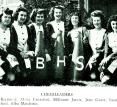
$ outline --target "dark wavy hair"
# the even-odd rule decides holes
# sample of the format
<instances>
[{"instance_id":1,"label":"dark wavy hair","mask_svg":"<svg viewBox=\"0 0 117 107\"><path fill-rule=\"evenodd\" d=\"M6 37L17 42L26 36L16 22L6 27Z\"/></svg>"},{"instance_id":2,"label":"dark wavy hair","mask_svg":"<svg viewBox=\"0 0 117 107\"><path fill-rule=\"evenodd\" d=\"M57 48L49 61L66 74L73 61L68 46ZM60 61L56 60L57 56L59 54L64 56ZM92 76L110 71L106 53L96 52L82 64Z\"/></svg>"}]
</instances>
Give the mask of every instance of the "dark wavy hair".
<instances>
[{"instance_id":1,"label":"dark wavy hair","mask_svg":"<svg viewBox=\"0 0 117 107\"><path fill-rule=\"evenodd\" d=\"M4 10L0 15L0 21L1 23L1 19L4 13L11 16L11 24L13 21L13 16L12 18L13 11L8 8L4 9Z\"/></svg>"},{"instance_id":2,"label":"dark wavy hair","mask_svg":"<svg viewBox=\"0 0 117 107\"><path fill-rule=\"evenodd\" d=\"M60 9L62 12L62 16L61 20L65 21L63 20L65 19L64 16L64 7L60 5L56 5L58 6L55 6L51 8L49 13L50 21L54 20L54 10L56 9Z\"/></svg>"},{"instance_id":3,"label":"dark wavy hair","mask_svg":"<svg viewBox=\"0 0 117 107\"><path fill-rule=\"evenodd\" d=\"M102 28L106 28L106 22L104 13L100 10L96 10L92 12L91 15L91 20L93 16L94 17L100 17L101 21L101 24ZM93 21L92 24L93 28L94 26L93 25Z\"/></svg>"},{"instance_id":4,"label":"dark wavy hair","mask_svg":"<svg viewBox=\"0 0 117 107\"><path fill-rule=\"evenodd\" d=\"M44 15L44 19L46 19L46 10L44 9L39 9L41 8L37 9L33 9L30 15L30 18L32 22L35 22L35 17L36 19L37 14L43 14Z\"/></svg>"},{"instance_id":5,"label":"dark wavy hair","mask_svg":"<svg viewBox=\"0 0 117 107\"><path fill-rule=\"evenodd\" d=\"M19 13L20 12L22 11L27 13L27 17L25 22L23 23L25 24L29 21L29 17L28 14L29 16L27 9L24 7L18 7L16 11L13 16L14 20L16 20L17 21Z\"/></svg>"},{"instance_id":6,"label":"dark wavy hair","mask_svg":"<svg viewBox=\"0 0 117 107\"><path fill-rule=\"evenodd\" d=\"M108 33L113 31L111 25L112 20L113 21L117 21L117 15L114 15L110 16L110 18L108 20L106 33L107 32Z\"/></svg>"},{"instance_id":7,"label":"dark wavy hair","mask_svg":"<svg viewBox=\"0 0 117 107\"><path fill-rule=\"evenodd\" d=\"M79 12L75 11L71 13L70 16L69 23L67 27L68 27L68 31L72 30L73 28L73 26L71 22L71 17L74 16L78 16L79 20L78 25L78 27L82 26L83 23L81 18L81 14Z\"/></svg>"}]
</instances>

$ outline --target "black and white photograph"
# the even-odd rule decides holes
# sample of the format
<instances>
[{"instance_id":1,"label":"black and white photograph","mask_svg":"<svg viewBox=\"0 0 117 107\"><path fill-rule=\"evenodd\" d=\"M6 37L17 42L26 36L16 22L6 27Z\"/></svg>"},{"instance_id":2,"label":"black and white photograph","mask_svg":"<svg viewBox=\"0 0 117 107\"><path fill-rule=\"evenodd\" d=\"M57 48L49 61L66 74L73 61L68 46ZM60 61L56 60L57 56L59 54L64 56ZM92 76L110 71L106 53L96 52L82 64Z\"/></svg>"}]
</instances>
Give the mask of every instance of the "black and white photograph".
<instances>
[{"instance_id":1,"label":"black and white photograph","mask_svg":"<svg viewBox=\"0 0 117 107\"><path fill-rule=\"evenodd\" d=\"M117 103L117 97L115 94L117 86L117 0L0 0L0 91L0 106L17 106L22 107L26 106L37 107L45 107L45 105L39 105L42 103L51 103L51 107L56 105L56 103L62 107L62 103L69 106L73 103L74 107L78 105L76 103L86 104L90 102L97 103Z\"/></svg>"}]
</instances>

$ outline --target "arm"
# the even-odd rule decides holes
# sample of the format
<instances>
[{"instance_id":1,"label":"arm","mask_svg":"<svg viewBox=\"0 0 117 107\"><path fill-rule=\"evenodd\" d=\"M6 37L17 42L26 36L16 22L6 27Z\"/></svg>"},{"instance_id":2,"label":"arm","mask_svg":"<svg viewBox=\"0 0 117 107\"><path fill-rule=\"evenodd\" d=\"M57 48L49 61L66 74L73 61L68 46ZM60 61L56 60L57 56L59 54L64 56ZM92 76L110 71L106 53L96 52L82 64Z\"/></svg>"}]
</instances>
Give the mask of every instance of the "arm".
<instances>
[{"instance_id":1,"label":"arm","mask_svg":"<svg viewBox=\"0 0 117 107\"><path fill-rule=\"evenodd\" d=\"M51 24L49 22L46 27L47 35L47 37L51 46L55 46L54 45L56 38L54 38L51 36L55 33L53 28Z\"/></svg>"},{"instance_id":2,"label":"arm","mask_svg":"<svg viewBox=\"0 0 117 107\"><path fill-rule=\"evenodd\" d=\"M35 49L35 43L36 33L35 29L33 25L29 25L29 27L27 27L28 35L28 41L27 41L29 48L30 51L34 51Z\"/></svg>"},{"instance_id":3,"label":"arm","mask_svg":"<svg viewBox=\"0 0 117 107\"><path fill-rule=\"evenodd\" d=\"M105 40L104 53L104 58L101 62L100 65L103 66L106 64L107 64L108 61L112 59L116 54L117 56L117 52L115 53L110 53L109 55L109 44L108 35L105 35Z\"/></svg>"},{"instance_id":4,"label":"arm","mask_svg":"<svg viewBox=\"0 0 117 107\"><path fill-rule=\"evenodd\" d=\"M73 43L71 37L70 32L68 32L67 37L66 47L67 53L68 56L72 55L73 51Z\"/></svg>"},{"instance_id":5,"label":"arm","mask_svg":"<svg viewBox=\"0 0 117 107\"><path fill-rule=\"evenodd\" d=\"M7 52L14 55L17 55L17 53L20 53L20 49L19 51L17 47L18 41L18 39L16 31L14 27L15 26L11 26L10 31L10 36L11 34L10 39L10 43L7 49Z\"/></svg>"}]
</instances>

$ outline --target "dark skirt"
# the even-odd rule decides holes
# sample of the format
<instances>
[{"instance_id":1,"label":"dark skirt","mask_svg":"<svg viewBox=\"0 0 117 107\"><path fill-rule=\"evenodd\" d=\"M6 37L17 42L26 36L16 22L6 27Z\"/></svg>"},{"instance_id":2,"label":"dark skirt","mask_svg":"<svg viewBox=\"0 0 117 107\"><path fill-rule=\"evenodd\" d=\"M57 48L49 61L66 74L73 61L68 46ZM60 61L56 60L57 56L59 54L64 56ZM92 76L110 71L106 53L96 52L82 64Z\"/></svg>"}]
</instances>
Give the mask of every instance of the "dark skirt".
<instances>
[{"instance_id":1,"label":"dark skirt","mask_svg":"<svg viewBox=\"0 0 117 107\"><path fill-rule=\"evenodd\" d=\"M46 83L47 79L47 75L46 62L46 58L44 53L43 55L39 56L35 57L31 63L32 66L31 71L29 75L29 82L30 80L29 84L35 85L39 85L42 84L43 86L45 81ZM38 60L39 57L40 57L42 59ZM42 60L43 58L43 62Z\"/></svg>"},{"instance_id":2,"label":"dark skirt","mask_svg":"<svg viewBox=\"0 0 117 107\"><path fill-rule=\"evenodd\" d=\"M57 80L63 80L64 78L64 70L65 68L64 63L66 63L65 61L64 50L63 44L61 43L56 42L56 46L53 51L52 60L52 65L54 72L54 79ZM63 63L62 61L62 63L58 61L60 61L61 60L65 62Z\"/></svg>"}]
</instances>

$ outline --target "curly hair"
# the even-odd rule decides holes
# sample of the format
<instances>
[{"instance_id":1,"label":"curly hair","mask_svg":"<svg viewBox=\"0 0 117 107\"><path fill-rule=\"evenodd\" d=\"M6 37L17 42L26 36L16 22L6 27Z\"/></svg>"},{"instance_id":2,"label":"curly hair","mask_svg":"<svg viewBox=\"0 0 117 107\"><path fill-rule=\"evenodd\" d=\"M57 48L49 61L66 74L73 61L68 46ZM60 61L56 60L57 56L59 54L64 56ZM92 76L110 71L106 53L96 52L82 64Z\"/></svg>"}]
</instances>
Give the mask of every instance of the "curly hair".
<instances>
[{"instance_id":1,"label":"curly hair","mask_svg":"<svg viewBox=\"0 0 117 107\"><path fill-rule=\"evenodd\" d=\"M117 15L113 15L109 17L111 18L108 19L107 27L107 31L106 32L108 33L113 31L111 25L112 20L113 21L117 21Z\"/></svg>"},{"instance_id":2,"label":"curly hair","mask_svg":"<svg viewBox=\"0 0 117 107\"><path fill-rule=\"evenodd\" d=\"M44 16L44 20L46 17L46 10L44 9L39 9L41 8L37 9L33 9L30 15L30 18L32 22L35 22L35 17L36 19L37 14L43 14Z\"/></svg>"},{"instance_id":3,"label":"curly hair","mask_svg":"<svg viewBox=\"0 0 117 107\"><path fill-rule=\"evenodd\" d=\"M61 10L63 14L62 13L62 17L61 20L64 20L64 16L63 13L64 14L63 10L64 12L64 7L60 5L56 5L58 6L55 6L51 8L49 13L50 19L50 21L54 20L54 10L56 9L60 9Z\"/></svg>"},{"instance_id":4,"label":"curly hair","mask_svg":"<svg viewBox=\"0 0 117 107\"><path fill-rule=\"evenodd\" d=\"M70 16L69 23L67 27L68 27L68 31L72 30L73 28L73 26L71 22L71 17L74 16L78 16L79 20L78 25L78 27L82 26L83 23L81 18L81 14L76 11L75 11L71 13Z\"/></svg>"},{"instance_id":5,"label":"curly hair","mask_svg":"<svg viewBox=\"0 0 117 107\"><path fill-rule=\"evenodd\" d=\"M18 7L16 11L13 16L14 20L16 20L17 21L19 13L20 12L22 11L27 13L27 17L25 22L23 23L26 24L29 20L29 18L27 9L24 7Z\"/></svg>"},{"instance_id":6,"label":"curly hair","mask_svg":"<svg viewBox=\"0 0 117 107\"><path fill-rule=\"evenodd\" d=\"M1 19L4 13L11 16L11 24L13 21L13 16L12 18L13 11L8 8L4 9L4 10L0 15L0 21L1 23Z\"/></svg>"},{"instance_id":7,"label":"curly hair","mask_svg":"<svg viewBox=\"0 0 117 107\"><path fill-rule=\"evenodd\" d=\"M104 28L106 27L106 22L104 13L100 10L96 10L92 12L91 15L91 20L93 16L94 17L100 17L101 21L101 25L103 29ZM92 22L92 24L93 24L93 23Z\"/></svg>"}]
</instances>

